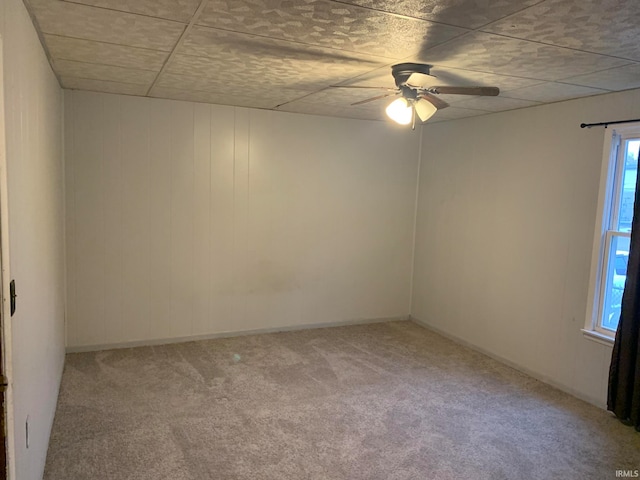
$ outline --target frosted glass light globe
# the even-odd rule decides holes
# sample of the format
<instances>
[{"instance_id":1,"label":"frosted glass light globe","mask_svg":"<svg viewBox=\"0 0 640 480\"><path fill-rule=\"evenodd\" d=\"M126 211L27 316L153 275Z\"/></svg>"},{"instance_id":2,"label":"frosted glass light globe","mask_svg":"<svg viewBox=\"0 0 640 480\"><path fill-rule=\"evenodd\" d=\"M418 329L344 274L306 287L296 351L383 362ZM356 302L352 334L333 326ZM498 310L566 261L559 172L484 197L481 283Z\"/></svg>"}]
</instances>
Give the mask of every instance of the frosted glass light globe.
<instances>
[{"instance_id":1,"label":"frosted glass light globe","mask_svg":"<svg viewBox=\"0 0 640 480\"><path fill-rule=\"evenodd\" d=\"M394 121L399 124L403 125L407 125L411 123L413 114L412 107L409 103L405 98L398 98L391 103L387 106L386 111L387 115Z\"/></svg>"}]
</instances>

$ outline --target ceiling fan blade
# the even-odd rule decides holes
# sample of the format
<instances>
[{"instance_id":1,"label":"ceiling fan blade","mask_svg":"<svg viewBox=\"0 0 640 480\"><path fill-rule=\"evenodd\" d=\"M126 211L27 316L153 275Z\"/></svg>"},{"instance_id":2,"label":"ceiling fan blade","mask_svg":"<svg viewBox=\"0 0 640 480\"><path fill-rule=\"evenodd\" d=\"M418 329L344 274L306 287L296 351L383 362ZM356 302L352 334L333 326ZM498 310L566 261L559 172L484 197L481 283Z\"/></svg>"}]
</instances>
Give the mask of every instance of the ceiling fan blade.
<instances>
[{"instance_id":1,"label":"ceiling fan blade","mask_svg":"<svg viewBox=\"0 0 640 480\"><path fill-rule=\"evenodd\" d=\"M485 96L495 96L499 95L500 90L496 87L471 86L467 87L443 86L435 86L429 88L429 92L440 94L457 94L462 95Z\"/></svg>"},{"instance_id":2,"label":"ceiling fan blade","mask_svg":"<svg viewBox=\"0 0 640 480\"><path fill-rule=\"evenodd\" d=\"M367 103L384 98L389 96L396 95L398 94L396 93L388 93L386 94L385 94L370 98L354 103L351 104L352 106L359 105Z\"/></svg>"},{"instance_id":3,"label":"ceiling fan blade","mask_svg":"<svg viewBox=\"0 0 640 480\"><path fill-rule=\"evenodd\" d=\"M333 88L341 88L362 89L375 89L389 91L394 91L397 89L387 87L375 86L364 86L344 85L331 85L328 87Z\"/></svg>"},{"instance_id":4,"label":"ceiling fan blade","mask_svg":"<svg viewBox=\"0 0 640 480\"><path fill-rule=\"evenodd\" d=\"M446 108L450 105L445 101L440 99L434 95L433 95L429 93L421 93L419 97L428 101L432 104L439 110L445 108Z\"/></svg>"},{"instance_id":5,"label":"ceiling fan blade","mask_svg":"<svg viewBox=\"0 0 640 480\"><path fill-rule=\"evenodd\" d=\"M419 72L413 72L406 81L406 84L411 86L418 87L428 87L431 82L432 84L436 77L432 75Z\"/></svg>"}]
</instances>

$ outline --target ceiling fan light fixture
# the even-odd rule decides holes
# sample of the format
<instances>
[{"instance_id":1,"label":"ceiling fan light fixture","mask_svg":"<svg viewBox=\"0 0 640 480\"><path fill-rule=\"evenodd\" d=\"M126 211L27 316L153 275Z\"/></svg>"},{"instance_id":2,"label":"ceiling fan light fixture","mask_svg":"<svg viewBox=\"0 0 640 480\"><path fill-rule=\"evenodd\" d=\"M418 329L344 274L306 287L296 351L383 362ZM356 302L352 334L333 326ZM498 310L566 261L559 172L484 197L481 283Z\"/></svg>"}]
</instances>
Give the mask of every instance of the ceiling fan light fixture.
<instances>
[{"instance_id":1,"label":"ceiling fan light fixture","mask_svg":"<svg viewBox=\"0 0 640 480\"><path fill-rule=\"evenodd\" d=\"M419 99L414 105L416 113L422 122L426 122L430 118L436 113L437 109L432 103L424 99Z\"/></svg>"},{"instance_id":2,"label":"ceiling fan light fixture","mask_svg":"<svg viewBox=\"0 0 640 480\"><path fill-rule=\"evenodd\" d=\"M438 98L438 94L453 95L486 96L497 96L500 92L499 87L475 86L461 86L431 85L435 77L430 71L432 65L415 63L402 63L391 66L396 88L367 86L363 85L330 85L334 88L351 88L356 89L369 88L387 91L386 93L350 104L354 106L363 104L392 96L401 96L386 106L386 114L395 122L402 125L411 125L414 130L416 122L423 123L430 119L438 111L450 106L445 100Z\"/></svg>"},{"instance_id":3,"label":"ceiling fan light fixture","mask_svg":"<svg viewBox=\"0 0 640 480\"><path fill-rule=\"evenodd\" d=\"M394 121L399 124L403 125L407 125L411 123L413 116L413 110L412 106L407 99L403 98L398 98L389 104L386 108L386 114Z\"/></svg>"}]
</instances>

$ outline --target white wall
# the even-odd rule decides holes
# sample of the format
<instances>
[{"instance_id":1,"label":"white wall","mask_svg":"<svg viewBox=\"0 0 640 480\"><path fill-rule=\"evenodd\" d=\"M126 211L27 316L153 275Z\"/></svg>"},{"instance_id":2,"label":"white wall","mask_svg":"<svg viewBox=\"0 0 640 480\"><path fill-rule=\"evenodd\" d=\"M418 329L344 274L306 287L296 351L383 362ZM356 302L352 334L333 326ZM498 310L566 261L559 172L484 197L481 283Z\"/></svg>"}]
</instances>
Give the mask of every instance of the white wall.
<instances>
[{"instance_id":1,"label":"white wall","mask_svg":"<svg viewBox=\"0 0 640 480\"><path fill-rule=\"evenodd\" d=\"M62 136L62 92L51 70L27 12L21 0L1 0L0 5L0 34L3 39L6 139L8 170L10 265L11 276L16 280L18 297L17 310L12 318L13 374L13 395L15 426L16 480L36 480L42 477L51 425L53 420L64 359L64 284ZM30 448L25 447L25 419L30 416Z\"/></svg>"},{"instance_id":2,"label":"white wall","mask_svg":"<svg viewBox=\"0 0 640 480\"><path fill-rule=\"evenodd\" d=\"M471 344L545 380L601 406L605 404L611 348L585 338L579 330L584 326L604 133L603 128L581 129L579 123L635 118L640 117L640 91L629 91L456 121L428 125L424 129L417 227L412 316L448 334Z\"/></svg>"},{"instance_id":3,"label":"white wall","mask_svg":"<svg viewBox=\"0 0 640 480\"><path fill-rule=\"evenodd\" d=\"M67 343L71 348L325 323L404 316L409 314L410 278L419 134L377 122L350 120L144 98L65 91L68 290Z\"/></svg>"}]
</instances>

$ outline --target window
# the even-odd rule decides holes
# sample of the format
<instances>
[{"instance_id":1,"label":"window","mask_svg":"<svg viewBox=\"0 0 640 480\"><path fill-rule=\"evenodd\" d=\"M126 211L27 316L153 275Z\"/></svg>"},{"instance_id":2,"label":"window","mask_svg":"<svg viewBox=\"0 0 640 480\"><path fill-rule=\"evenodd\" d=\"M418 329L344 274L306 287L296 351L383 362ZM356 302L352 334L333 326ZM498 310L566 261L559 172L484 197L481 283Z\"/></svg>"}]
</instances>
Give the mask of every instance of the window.
<instances>
[{"instance_id":1,"label":"window","mask_svg":"<svg viewBox=\"0 0 640 480\"><path fill-rule=\"evenodd\" d=\"M640 124L632 126L606 131L600 189L598 218L594 242L590 288L591 307L588 313L584 332L594 337L611 341L614 337L620 318L622 295L624 290L629 252L631 226L633 217L636 182L638 171L638 155L640 148Z\"/></svg>"}]
</instances>

